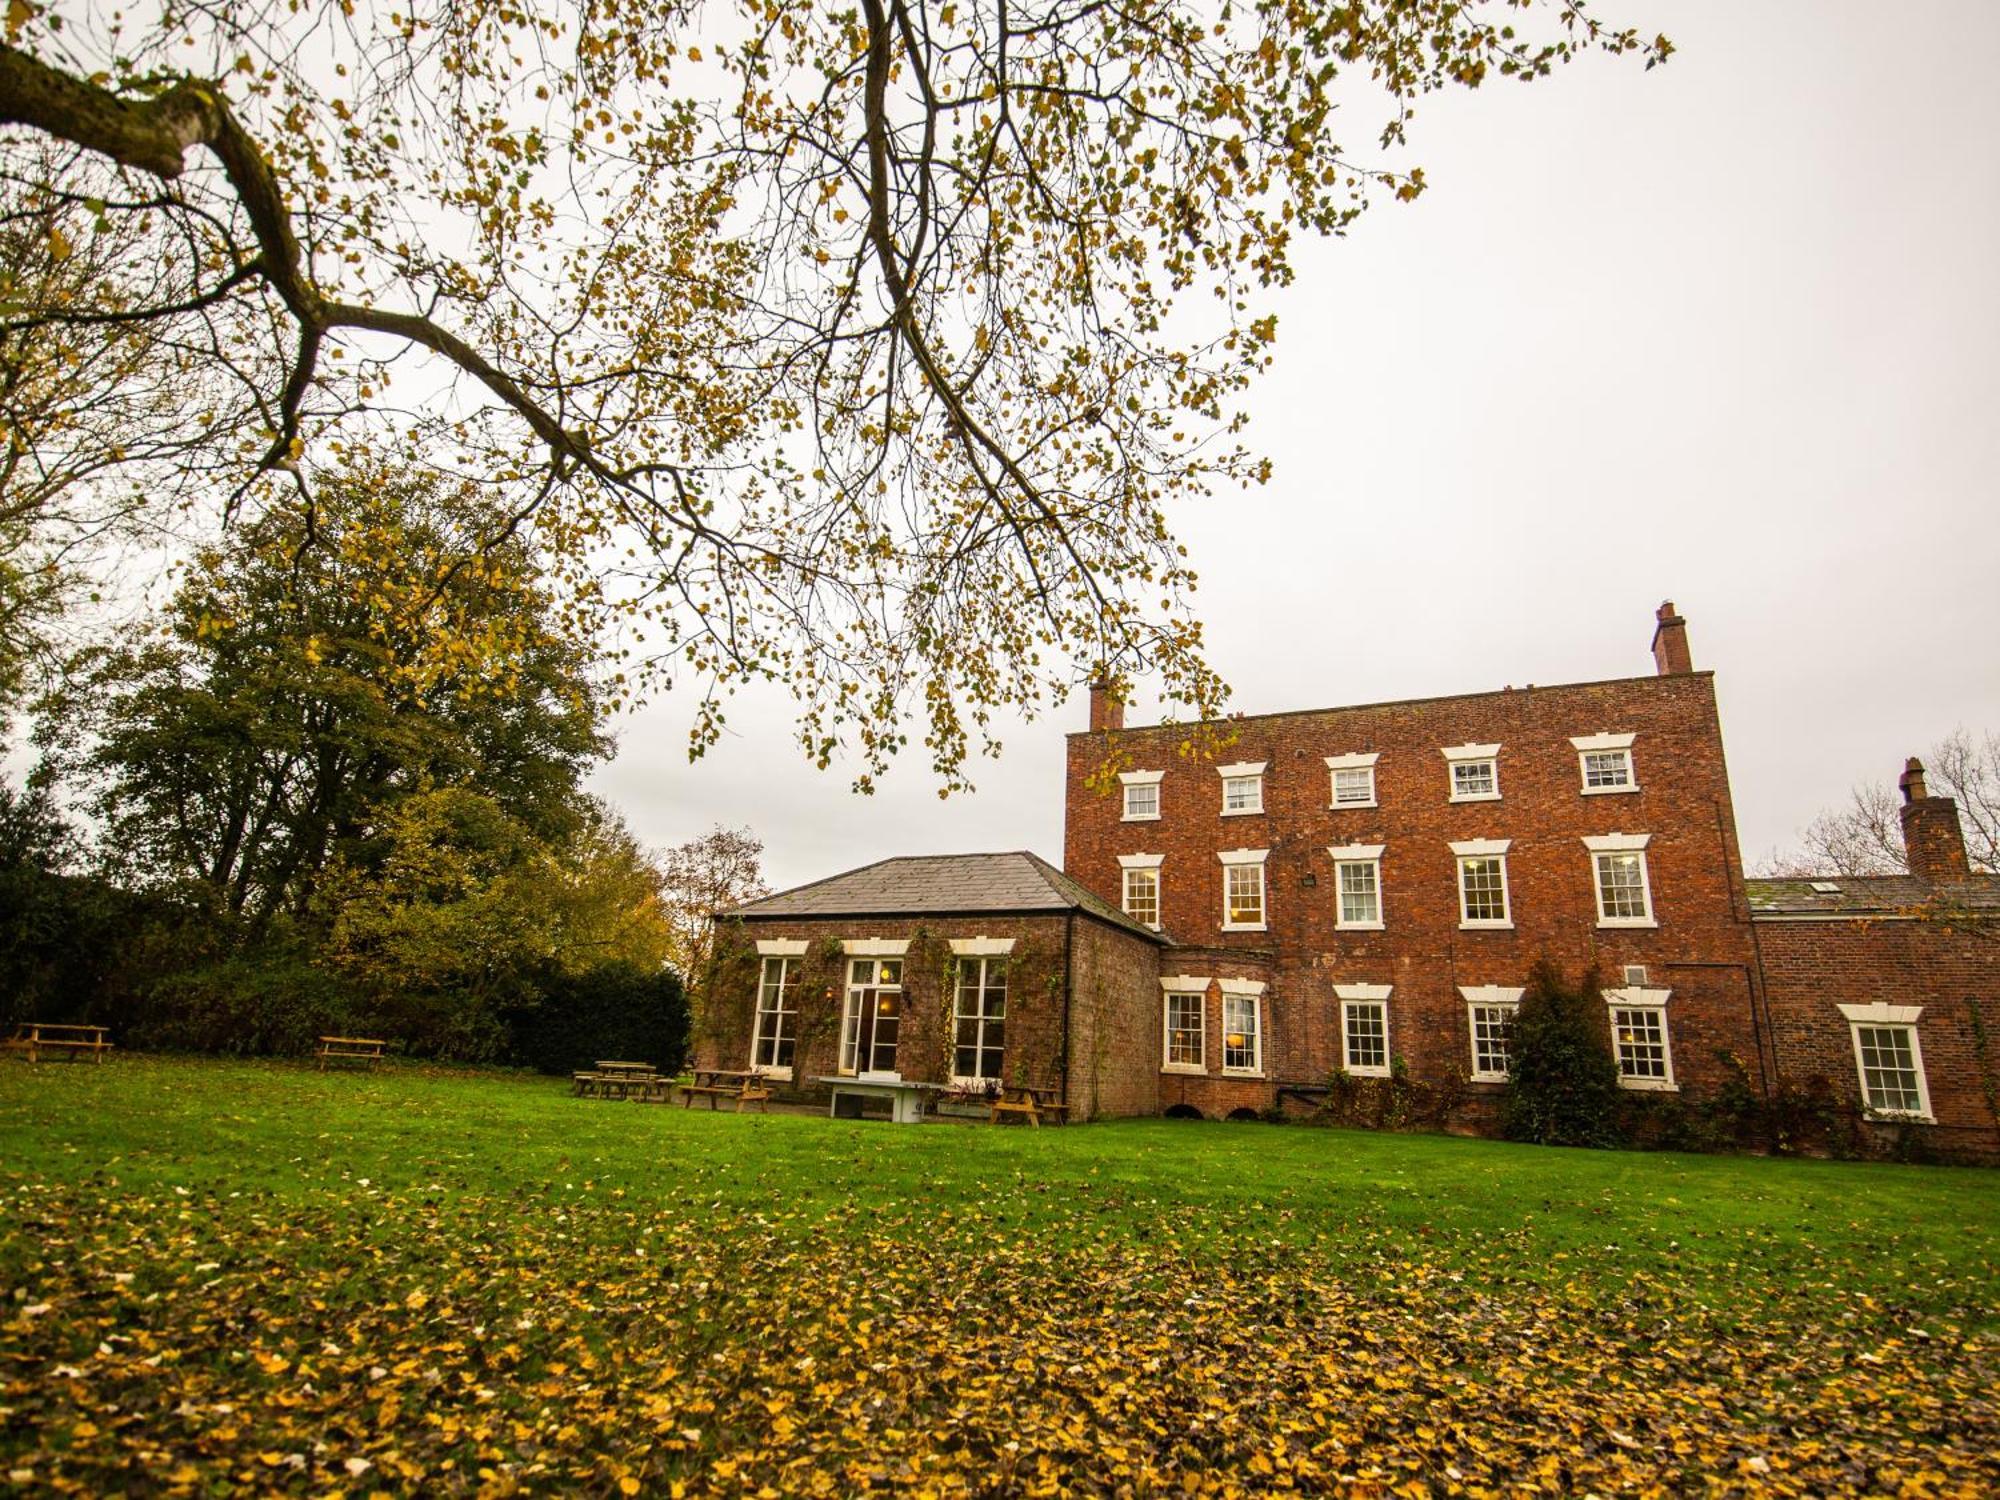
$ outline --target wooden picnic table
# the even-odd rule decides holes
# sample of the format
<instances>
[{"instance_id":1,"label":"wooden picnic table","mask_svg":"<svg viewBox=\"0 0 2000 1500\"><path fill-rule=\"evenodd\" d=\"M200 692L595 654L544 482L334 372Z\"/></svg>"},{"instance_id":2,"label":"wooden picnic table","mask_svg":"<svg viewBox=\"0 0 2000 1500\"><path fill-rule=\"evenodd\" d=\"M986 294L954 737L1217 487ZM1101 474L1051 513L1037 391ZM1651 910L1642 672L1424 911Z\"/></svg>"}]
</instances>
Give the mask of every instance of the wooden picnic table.
<instances>
[{"instance_id":1,"label":"wooden picnic table","mask_svg":"<svg viewBox=\"0 0 2000 1500\"><path fill-rule=\"evenodd\" d=\"M661 1075L651 1063L635 1061L599 1060L592 1070L573 1073L573 1093L580 1096L662 1103L666 1101L673 1081Z\"/></svg>"},{"instance_id":2,"label":"wooden picnic table","mask_svg":"<svg viewBox=\"0 0 2000 1500\"><path fill-rule=\"evenodd\" d=\"M324 1071L329 1060L360 1062L372 1068L372 1064L383 1057L387 1043L385 1039L336 1036L320 1036L317 1057L318 1070Z\"/></svg>"},{"instance_id":3,"label":"wooden picnic table","mask_svg":"<svg viewBox=\"0 0 2000 1500\"><path fill-rule=\"evenodd\" d=\"M1037 1128L1045 1115L1053 1117L1059 1123L1066 1119L1066 1108L1059 1089L1024 1086L1006 1086L992 1099L989 1123L1000 1123L1005 1117L1018 1116Z\"/></svg>"},{"instance_id":4,"label":"wooden picnic table","mask_svg":"<svg viewBox=\"0 0 2000 1500\"><path fill-rule=\"evenodd\" d=\"M711 1111L717 1110L721 1098L735 1099L739 1113L750 1104L755 1103L766 1113L771 1094L765 1074L754 1071L697 1068L693 1070L691 1082L679 1086L684 1109L690 1107L694 1097L706 1097Z\"/></svg>"},{"instance_id":5,"label":"wooden picnic table","mask_svg":"<svg viewBox=\"0 0 2000 1500\"><path fill-rule=\"evenodd\" d=\"M98 1025L28 1021L19 1023L15 1033L5 1044L8 1049L23 1052L29 1062L38 1062L45 1055L75 1060L87 1056L95 1063L101 1062L104 1054L112 1048L105 1026Z\"/></svg>"}]
</instances>

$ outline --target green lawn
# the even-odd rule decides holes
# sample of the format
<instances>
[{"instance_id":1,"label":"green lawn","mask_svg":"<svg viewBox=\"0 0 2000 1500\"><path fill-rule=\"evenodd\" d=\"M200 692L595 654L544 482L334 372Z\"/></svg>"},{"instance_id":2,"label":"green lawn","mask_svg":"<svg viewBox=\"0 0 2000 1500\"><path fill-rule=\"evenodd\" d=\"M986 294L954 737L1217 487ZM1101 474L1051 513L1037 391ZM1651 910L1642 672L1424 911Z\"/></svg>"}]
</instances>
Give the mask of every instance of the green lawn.
<instances>
[{"instance_id":1,"label":"green lawn","mask_svg":"<svg viewBox=\"0 0 2000 1500\"><path fill-rule=\"evenodd\" d=\"M911 1491L1183 1493L1246 1487L1412 1494L1644 1489L1989 1494L1998 1489L2000 1174L1970 1170L1563 1151L1303 1128L1151 1121L1066 1129L912 1128L575 1100L551 1080L387 1068L372 1074L126 1056L100 1067L0 1065L0 1383L0 1476L29 1485L298 1488L847 1493L876 1484Z\"/></svg>"}]
</instances>

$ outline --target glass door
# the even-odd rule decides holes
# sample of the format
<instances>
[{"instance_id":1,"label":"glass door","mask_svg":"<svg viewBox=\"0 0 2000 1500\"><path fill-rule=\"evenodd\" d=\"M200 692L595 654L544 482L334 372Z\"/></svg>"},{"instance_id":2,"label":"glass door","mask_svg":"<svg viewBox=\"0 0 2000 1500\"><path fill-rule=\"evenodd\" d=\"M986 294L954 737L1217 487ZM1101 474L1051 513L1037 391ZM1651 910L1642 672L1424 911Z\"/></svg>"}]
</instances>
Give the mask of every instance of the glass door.
<instances>
[{"instance_id":1,"label":"glass door","mask_svg":"<svg viewBox=\"0 0 2000 1500\"><path fill-rule=\"evenodd\" d=\"M902 997L901 976L902 962L898 959L852 959L843 1024L840 1073L847 1074L897 1074L897 1047Z\"/></svg>"}]
</instances>

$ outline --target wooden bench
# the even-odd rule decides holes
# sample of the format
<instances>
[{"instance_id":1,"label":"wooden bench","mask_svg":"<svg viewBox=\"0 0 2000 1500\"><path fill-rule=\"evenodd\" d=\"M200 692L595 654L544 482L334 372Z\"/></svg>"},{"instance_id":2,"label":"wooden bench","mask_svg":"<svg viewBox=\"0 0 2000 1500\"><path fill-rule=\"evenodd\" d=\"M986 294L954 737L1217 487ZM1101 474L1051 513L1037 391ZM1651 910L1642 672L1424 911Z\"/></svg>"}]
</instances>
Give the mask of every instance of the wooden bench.
<instances>
[{"instance_id":1,"label":"wooden bench","mask_svg":"<svg viewBox=\"0 0 2000 1500\"><path fill-rule=\"evenodd\" d=\"M385 1039L323 1036L319 1038L317 1065L319 1070L324 1071L329 1060L340 1062L356 1062L372 1068L373 1063L383 1057L387 1043Z\"/></svg>"},{"instance_id":2,"label":"wooden bench","mask_svg":"<svg viewBox=\"0 0 2000 1500\"><path fill-rule=\"evenodd\" d=\"M87 1056L94 1063L101 1062L105 1053L112 1049L105 1026L62 1023L22 1022L5 1045L7 1049L23 1052L29 1062L39 1062L44 1056L78 1060Z\"/></svg>"},{"instance_id":3,"label":"wooden bench","mask_svg":"<svg viewBox=\"0 0 2000 1500\"><path fill-rule=\"evenodd\" d=\"M578 1096L665 1103L673 1081L662 1075L649 1063L633 1062L599 1061L593 1070L580 1071L573 1074L573 1093Z\"/></svg>"},{"instance_id":4,"label":"wooden bench","mask_svg":"<svg viewBox=\"0 0 2000 1500\"><path fill-rule=\"evenodd\" d=\"M739 1113L754 1102L766 1114L771 1091L764 1076L758 1073L726 1070L695 1069L692 1082L679 1085L683 1108L691 1107L694 1097L706 1098L712 1112L718 1108L720 1099L735 1099Z\"/></svg>"},{"instance_id":5,"label":"wooden bench","mask_svg":"<svg viewBox=\"0 0 2000 1500\"><path fill-rule=\"evenodd\" d=\"M1018 1117L1038 1128L1046 1115L1061 1124L1066 1118L1066 1108L1059 1090L1019 1086L1006 1087L992 1100L989 1123L997 1124L1009 1117Z\"/></svg>"}]
</instances>

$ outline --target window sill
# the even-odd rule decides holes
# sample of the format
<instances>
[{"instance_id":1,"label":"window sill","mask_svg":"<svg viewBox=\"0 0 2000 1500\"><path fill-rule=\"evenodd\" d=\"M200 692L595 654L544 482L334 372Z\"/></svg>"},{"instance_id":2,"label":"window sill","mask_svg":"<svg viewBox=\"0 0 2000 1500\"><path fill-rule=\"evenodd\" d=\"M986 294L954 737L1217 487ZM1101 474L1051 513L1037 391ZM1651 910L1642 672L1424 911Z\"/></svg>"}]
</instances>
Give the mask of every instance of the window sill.
<instances>
[{"instance_id":1,"label":"window sill","mask_svg":"<svg viewBox=\"0 0 2000 1500\"><path fill-rule=\"evenodd\" d=\"M1127 822L1161 821L1161 814L1157 813L1149 814L1123 814L1120 821Z\"/></svg>"},{"instance_id":2,"label":"window sill","mask_svg":"<svg viewBox=\"0 0 2000 1500\"><path fill-rule=\"evenodd\" d=\"M1265 811L1261 806L1255 808L1223 809L1219 815L1223 817L1237 817L1259 815L1263 815Z\"/></svg>"},{"instance_id":3,"label":"window sill","mask_svg":"<svg viewBox=\"0 0 2000 1500\"><path fill-rule=\"evenodd\" d=\"M1581 788L1581 794L1586 796L1599 795L1612 795L1636 793L1642 789L1636 785L1606 786L1595 787L1585 786Z\"/></svg>"},{"instance_id":4,"label":"window sill","mask_svg":"<svg viewBox=\"0 0 2000 1500\"><path fill-rule=\"evenodd\" d=\"M1657 920L1649 918L1600 918L1597 924L1598 930L1648 930L1659 928Z\"/></svg>"},{"instance_id":5,"label":"window sill","mask_svg":"<svg viewBox=\"0 0 2000 1500\"><path fill-rule=\"evenodd\" d=\"M1267 924L1261 922L1254 924L1237 924L1226 922L1220 925L1223 932L1255 932L1260 933L1268 931Z\"/></svg>"},{"instance_id":6,"label":"window sill","mask_svg":"<svg viewBox=\"0 0 2000 1500\"><path fill-rule=\"evenodd\" d=\"M1479 1073L1472 1073L1467 1081L1474 1084L1491 1085L1506 1085L1509 1081L1509 1075L1505 1074Z\"/></svg>"},{"instance_id":7,"label":"window sill","mask_svg":"<svg viewBox=\"0 0 2000 1500\"><path fill-rule=\"evenodd\" d=\"M1385 931L1385 924L1381 921L1365 921L1343 922L1337 921L1335 931Z\"/></svg>"},{"instance_id":8,"label":"window sill","mask_svg":"<svg viewBox=\"0 0 2000 1500\"><path fill-rule=\"evenodd\" d=\"M1621 1076L1619 1082L1621 1089L1640 1092L1679 1092L1678 1085L1672 1081L1653 1079L1629 1078Z\"/></svg>"},{"instance_id":9,"label":"window sill","mask_svg":"<svg viewBox=\"0 0 2000 1500\"><path fill-rule=\"evenodd\" d=\"M1358 1066L1350 1065L1345 1070L1350 1076L1364 1078L1387 1078L1391 1076L1391 1069L1386 1066Z\"/></svg>"},{"instance_id":10,"label":"window sill","mask_svg":"<svg viewBox=\"0 0 2000 1500\"><path fill-rule=\"evenodd\" d=\"M1267 1075L1260 1069L1233 1069L1225 1067L1222 1071L1222 1076L1226 1078L1245 1080L1264 1080Z\"/></svg>"},{"instance_id":11,"label":"window sill","mask_svg":"<svg viewBox=\"0 0 2000 1500\"><path fill-rule=\"evenodd\" d=\"M1162 1073L1186 1076L1207 1076L1208 1070L1204 1065L1185 1063L1164 1063L1161 1068Z\"/></svg>"},{"instance_id":12,"label":"window sill","mask_svg":"<svg viewBox=\"0 0 2000 1500\"><path fill-rule=\"evenodd\" d=\"M1864 1118L1871 1123L1898 1124L1918 1123L1936 1124L1935 1115L1925 1113L1885 1110L1864 1107Z\"/></svg>"},{"instance_id":13,"label":"window sill","mask_svg":"<svg viewBox=\"0 0 2000 1500\"><path fill-rule=\"evenodd\" d=\"M1372 799L1367 801L1334 802L1329 805L1329 810L1337 811L1377 809L1379 805L1378 801Z\"/></svg>"},{"instance_id":14,"label":"window sill","mask_svg":"<svg viewBox=\"0 0 2000 1500\"><path fill-rule=\"evenodd\" d=\"M1502 800L1501 795L1497 792L1490 793L1452 794L1448 796L1448 803L1462 803L1489 802Z\"/></svg>"},{"instance_id":15,"label":"window sill","mask_svg":"<svg viewBox=\"0 0 2000 1500\"><path fill-rule=\"evenodd\" d=\"M1466 931L1488 931L1511 930L1515 927L1511 919L1499 920L1462 920L1459 924L1459 929Z\"/></svg>"}]
</instances>

